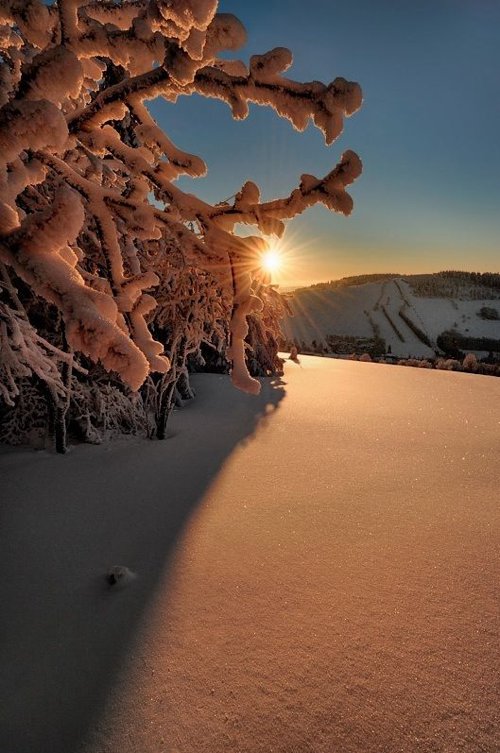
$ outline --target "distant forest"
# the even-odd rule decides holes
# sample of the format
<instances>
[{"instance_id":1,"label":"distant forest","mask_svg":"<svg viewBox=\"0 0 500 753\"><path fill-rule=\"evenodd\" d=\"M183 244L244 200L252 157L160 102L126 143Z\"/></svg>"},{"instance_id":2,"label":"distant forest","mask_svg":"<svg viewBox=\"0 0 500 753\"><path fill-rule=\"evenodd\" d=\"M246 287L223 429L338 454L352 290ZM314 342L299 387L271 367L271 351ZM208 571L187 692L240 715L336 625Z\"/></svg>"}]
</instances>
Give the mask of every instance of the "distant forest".
<instances>
[{"instance_id":1,"label":"distant forest","mask_svg":"<svg viewBox=\"0 0 500 753\"><path fill-rule=\"evenodd\" d=\"M336 289L344 287L355 286L387 280L404 277L404 275L397 273L377 273L375 274L370 274L346 277L336 280L332 280L325 282L317 283L307 287L297 288L294 292L305 290L325 290Z\"/></svg>"},{"instance_id":2,"label":"distant forest","mask_svg":"<svg viewBox=\"0 0 500 753\"><path fill-rule=\"evenodd\" d=\"M487 273L456 271L444 271L431 275L418 275L406 277L415 295L426 297L455 298L469 300L500 299L500 273Z\"/></svg>"},{"instance_id":3,"label":"distant forest","mask_svg":"<svg viewBox=\"0 0 500 753\"><path fill-rule=\"evenodd\" d=\"M436 273L412 275L404 275L396 273L382 273L351 276L312 285L306 288L298 288L295 292L306 290L332 290L352 286L356 286L401 278L409 283L415 295L423 297L456 298L471 300L500 299L500 273L487 273L447 270Z\"/></svg>"}]
</instances>

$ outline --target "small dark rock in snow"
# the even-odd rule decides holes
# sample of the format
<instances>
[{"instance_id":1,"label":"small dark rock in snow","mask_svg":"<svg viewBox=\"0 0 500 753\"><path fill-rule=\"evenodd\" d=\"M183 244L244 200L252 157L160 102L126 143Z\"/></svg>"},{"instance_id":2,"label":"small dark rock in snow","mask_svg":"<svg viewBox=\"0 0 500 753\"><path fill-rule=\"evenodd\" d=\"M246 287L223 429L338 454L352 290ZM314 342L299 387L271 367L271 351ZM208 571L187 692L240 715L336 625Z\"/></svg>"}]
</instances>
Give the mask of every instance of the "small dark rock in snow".
<instances>
[{"instance_id":1,"label":"small dark rock in snow","mask_svg":"<svg viewBox=\"0 0 500 753\"><path fill-rule=\"evenodd\" d=\"M130 569L125 566L113 566L106 572L106 580L110 586L117 586L115 585L123 586L128 584L134 579L135 575Z\"/></svg>"}]
</instances>

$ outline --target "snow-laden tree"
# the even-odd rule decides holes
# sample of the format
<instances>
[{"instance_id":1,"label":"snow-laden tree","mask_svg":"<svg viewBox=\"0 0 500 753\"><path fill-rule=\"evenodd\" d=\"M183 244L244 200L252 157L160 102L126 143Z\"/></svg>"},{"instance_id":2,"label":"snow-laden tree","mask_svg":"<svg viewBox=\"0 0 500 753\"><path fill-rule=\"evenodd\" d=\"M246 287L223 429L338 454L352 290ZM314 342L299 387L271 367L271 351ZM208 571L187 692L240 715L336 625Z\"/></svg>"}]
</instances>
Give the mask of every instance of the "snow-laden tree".
<instances>
[{"instance_id":1,"label":"snow-laden tree","mask_svg":"<svg viewBox=\"0 0 500 753\"><path fill-rule=\"evenodd\" d=\"M342 130L343 120L362 104L359 85L339 77L327 85L316 81L302 84L283 76L293 61L290 51L281 47L250 58L249 64L220 54L238 49L245 41L245 28L233 15L217 13L218 0L59 0L49 5L37 0L0 0L0 336L2 344L0 389L4 402L15 403L22 382L33 377L47 385L61 423L69 393L90 380L96 368L109 373L134 393L148 380L157 392L157 414L170 402L177 379L185 375L188 355L198 352L201 342L225 344L234 385L253 394L259 392L259 382L249 374L246 356L249 320L253 321L252 343L262 336L272 345L279 307L275 291L265 284L259 262L268 234L282 236L286 221L319 201L334 211L349 215L353 203L345 188L361 173L361 161L351 150L344 153L336 167L323 178L302 174L299 185L286 197L262 203L258 186L247 181L232 201L212 206L175 185L181 174L195 178L207 172L203 159L180 150L156 124L145 103L159 96L174 104L179 97L195 94L226 101L235 119L246 118L250 103L269 106L301 131L312 121L330 145ZM254 236L240 237L233 231L239 222L256 228Z\"/></svg>"}]
</instances>

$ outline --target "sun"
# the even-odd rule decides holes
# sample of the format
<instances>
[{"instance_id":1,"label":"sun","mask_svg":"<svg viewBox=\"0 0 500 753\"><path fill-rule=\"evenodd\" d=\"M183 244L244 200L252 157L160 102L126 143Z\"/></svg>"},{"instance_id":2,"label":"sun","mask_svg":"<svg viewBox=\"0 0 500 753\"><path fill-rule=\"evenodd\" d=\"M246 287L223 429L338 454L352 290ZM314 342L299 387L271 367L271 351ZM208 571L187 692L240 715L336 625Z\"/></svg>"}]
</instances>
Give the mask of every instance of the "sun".
<instances>
[{"instance_id":1,"label":"sun","mask_svg":"<svg viewBox=\"0 0 500 753\"><path fill-rule=\"evenodd\" d=\"M261 264L263 270L269 273L278 272L282 264L282 259L280 253L274 249L270 249L262 255Z\"/></svg>"}]
</instances>

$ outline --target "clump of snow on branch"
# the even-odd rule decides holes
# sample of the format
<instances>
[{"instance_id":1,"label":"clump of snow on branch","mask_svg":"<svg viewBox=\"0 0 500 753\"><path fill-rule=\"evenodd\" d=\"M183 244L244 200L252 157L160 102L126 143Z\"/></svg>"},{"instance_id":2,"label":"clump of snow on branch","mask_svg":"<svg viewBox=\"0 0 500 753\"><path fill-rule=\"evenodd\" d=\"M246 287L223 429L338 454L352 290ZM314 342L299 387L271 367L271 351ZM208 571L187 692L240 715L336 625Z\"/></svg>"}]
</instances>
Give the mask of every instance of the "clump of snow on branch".
<instances>
[{"instance_id":1,"label":"clump of snow on branch","mask_svg":"<svg viewBox=\"0 0 500 753\"><path fill-rule=\"evenodd\" d=\"M285 221L318 202L347 216L353 203L345 188L361 173L361 161L352 151L345 152L337 166L323 178L304 174L289 196L262 203L258 187L249 180L232 201L213 206L176 186L179 176L199 177L207 171L203 160L182 150L163 133L147 110L146 102L160 96L174 104L179 96L197 94L226 101L234 118L245 118L250 103L269 106L301 131L312 121L330 144L342 131L344 117L356 111L362 102L359 85L339 77L329 84L297 82L283 75L292 64L291 51L280 47L244 61L220 57L220 53L239 49L247 39L244 27L232 14L217 13L217 0L63 0L47 5L39 0L6 0L0 6L0 258L7 282L2 291L2 343L7 343L2 370L2 393L8 402L16 395L15 380L40 369L60 392L57 374L69 351L117 374L134 391L152 374L164 374L167 383L185 370L188 356L198 351L200 344L229 337L228 352L234 385L254 394L260 383L249 375L246 354L249 317L261 317L266 297L259 281L259 259L266 242L262 235L283 235ZM27 317L19 287L25 294L59 310L64 329L61 348L51 349ZM165 314L185 305L193 307L180 318L182 332ZM256 235L244 238L234 234L238 222L255 227ZM219 311L208 301L216 290ZM29 364L25 349L30 349L38 354Z\"/></svg>"}]
</instances>

